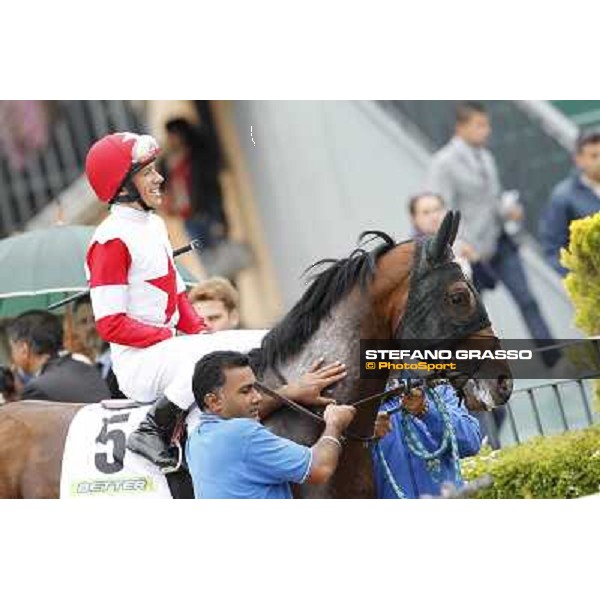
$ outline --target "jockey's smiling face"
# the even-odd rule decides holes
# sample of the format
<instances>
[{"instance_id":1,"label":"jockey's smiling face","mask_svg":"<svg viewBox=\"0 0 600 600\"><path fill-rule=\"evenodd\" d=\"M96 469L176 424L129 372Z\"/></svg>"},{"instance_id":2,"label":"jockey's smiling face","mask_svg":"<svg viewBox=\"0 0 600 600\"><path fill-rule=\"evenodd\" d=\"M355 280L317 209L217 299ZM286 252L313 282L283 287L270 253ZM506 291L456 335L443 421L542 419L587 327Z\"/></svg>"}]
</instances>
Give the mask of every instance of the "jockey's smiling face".
<instances>
[{"instance_id":1,"label":"jockey's smiling face","mask_svg":"<svg viewBox=\"0 0 600 600\"><path fill-rule=\"evenodd\" d=\"M224 370L225 382L217 391L205 395L205 402L209 411L225 419L236 418L245 418L258 419L261 396L254 386L256 379L254 373L250 367L233 367Z\"/></svg>"},{"instance_id":2,"label":"jockey's smiling face","mask_svg":"<svg viewBox=\"0 0 600 600\"><path fill-rule=\"evenodd\" d=\"M162 200L161 185L164 179L160 173L156 170L156 162L154 161L145 166L132 177L132 181L136 187L143 201L152 208L157 209L162 205Z\"/></svg>"}]
</instances>

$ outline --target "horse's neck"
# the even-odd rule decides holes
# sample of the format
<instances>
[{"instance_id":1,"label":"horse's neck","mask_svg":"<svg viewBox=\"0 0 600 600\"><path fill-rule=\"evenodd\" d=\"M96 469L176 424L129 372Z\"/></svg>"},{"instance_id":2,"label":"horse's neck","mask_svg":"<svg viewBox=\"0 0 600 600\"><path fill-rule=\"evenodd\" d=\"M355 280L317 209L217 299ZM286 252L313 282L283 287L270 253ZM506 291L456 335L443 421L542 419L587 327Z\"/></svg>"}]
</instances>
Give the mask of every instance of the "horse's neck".
<instances>
[{"instance_id":1,"label":"horse's neck","mask_svg":"<svg viewBox=\"0 0 600 600\"><path fill-rule=\"evenodd\" d=\"M338 303L328 318L323 319L315 333L300 353L281 366L280 371L288 381L297 378L308 370L317 359L323 357L326 364L338 360L346 365L348 373L347 377L336 386L333 396L338 402L351 402L358 390L358 386L360 375L360 349L361 329L365 320L368 316L367 306L358 298L352 296Z\"/></svg>"},{"instance_id":2,"label":"horse's neck","mask_svg":"<svg viewBox=\"0 0 600 600\"><path fill-rule=\"evenodd\" d=\"M360 338L369 328L364 326L372 316L368 305L356 295L351 295L336 306L329 318L323 319L318 329L301 352L279 368L279 372L289 381L297 378L308 370L317 359L323 357L326 363L338 360L346 364L348 375L336 385L332 395L338 403L353 403L360 398L382 390L386 382L360 380ZM349 442L336 474L328 484L321 486L303 486L299 494L304 497L369 497L373 496L372 483L372 468L368 449L355 442ZM322 427L305 417L286 409L275 413L266 423L276 433L308 446L313 445L322 431ZM369 433L369 426L373 423L376 407L372 406L360 411L353 424L357 431ZM273 384L278 380L273 371L266 371L265 380Z\"/></svg>"}]
</instances>

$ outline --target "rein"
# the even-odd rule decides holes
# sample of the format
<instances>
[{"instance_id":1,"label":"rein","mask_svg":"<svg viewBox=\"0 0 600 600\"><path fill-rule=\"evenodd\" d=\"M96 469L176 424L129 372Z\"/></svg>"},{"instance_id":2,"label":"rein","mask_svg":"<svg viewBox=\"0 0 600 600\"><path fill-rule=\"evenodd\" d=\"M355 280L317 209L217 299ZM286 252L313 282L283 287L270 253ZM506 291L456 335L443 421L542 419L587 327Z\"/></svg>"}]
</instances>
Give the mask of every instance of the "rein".
<instances>
[{"instance_id":1,"label":"rein","mask_svg":"<svg viewBox=\"0 0 600 600\"><path fill-rule=\"evenodd\" d=\"M299 413L304 415L321 425L325 425L325 420L319 415L313 412L307 408L284 396L262 383L257 381L255 384L256 389L262 393L278 401ZM356 402L347 404L347 406L355 407L377 401L381 401L397 395L406 392L407 387L404 383L389 390L357 400ZM361 442L365 444L374 440L374 436L361 436L346 430L345 438L355 441Z\"/></svg>"},{"instance_id":2,"label":"rein","mask_svg":"<svg viewBox=\"0 0 600 600\"><path fill-rule=\"evenodd\" d=\"M479 359L472 370L468 372L456 372L438 371L429 374L422 379L427 380L439 379L441 377L448 379L456 391L462 396L463 389L469 379L472 379L488 359ZM307 408L273 390L258 380L255 385L258 390L303 415L324 426L326 421L319 415ZM370 404L371 402L382 401L395 396L406 393L411 386L403 383L395 387L376 394L359 399L352 403L348 403L347 406L357 407ZM366 444L375 440L375 436L363 436L347 431L344 437L350 440L361 442ZM472 334L471 338L490 339L497 337L492 334ZM284 385L287 384L287 379L275 368L275 373ZM460 385L455 385L452 381L460 378L464 379ZM399 407L386 412L392 414L402 409Z\"/></svg>"}]
</instances>

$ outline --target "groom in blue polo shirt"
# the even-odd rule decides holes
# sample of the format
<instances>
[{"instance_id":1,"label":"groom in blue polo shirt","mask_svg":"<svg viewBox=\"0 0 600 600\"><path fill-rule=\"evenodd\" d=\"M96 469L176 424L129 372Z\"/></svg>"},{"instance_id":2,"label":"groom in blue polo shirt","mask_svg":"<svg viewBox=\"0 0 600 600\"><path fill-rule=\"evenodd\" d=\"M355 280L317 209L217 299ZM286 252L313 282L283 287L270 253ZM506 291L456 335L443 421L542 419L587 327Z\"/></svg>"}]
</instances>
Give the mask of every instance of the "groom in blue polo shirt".
<instances>
[{"instance_id":1,"label":"groom in blue polo shirt","mask_svg":"<svg viewBox=\"0 0 600 600\"><path fill-rule=\"evenodd\" d=\"M342 449L340 437L355 415L355 408L328 404L324 414L326 425L323 434L311 449L272 433L259 422L260 395L254 386L256 379L246 355L229 351L220 351L207 354L196 364L192 384L195 399L203 413L198 426L189 437L186 455L196 498L247 498L292 499L290 483L325 483L335 471Z\"/></svg>"}]
</instances>

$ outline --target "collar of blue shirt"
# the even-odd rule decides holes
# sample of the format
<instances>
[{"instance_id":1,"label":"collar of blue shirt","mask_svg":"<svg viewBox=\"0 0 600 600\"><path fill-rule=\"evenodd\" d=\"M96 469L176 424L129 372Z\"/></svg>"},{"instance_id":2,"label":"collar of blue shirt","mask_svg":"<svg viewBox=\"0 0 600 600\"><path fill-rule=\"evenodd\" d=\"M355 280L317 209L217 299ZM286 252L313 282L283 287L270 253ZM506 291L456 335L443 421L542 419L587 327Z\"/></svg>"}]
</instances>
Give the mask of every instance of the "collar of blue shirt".
<instances>
[{"instance_id":1,"label":"collar of blue shirt","mask_svg":"<svg viewBox=\"0 0 600 600\"><path fill-rule=\"evenodd\" d=\"M200 421L199 423L201 427L203 424L220 422L226 420L221 417L213 413L207 412L202 412L200 416Z\"/></svg>"}]
</instances>

